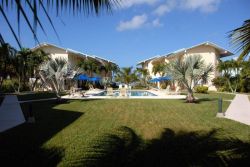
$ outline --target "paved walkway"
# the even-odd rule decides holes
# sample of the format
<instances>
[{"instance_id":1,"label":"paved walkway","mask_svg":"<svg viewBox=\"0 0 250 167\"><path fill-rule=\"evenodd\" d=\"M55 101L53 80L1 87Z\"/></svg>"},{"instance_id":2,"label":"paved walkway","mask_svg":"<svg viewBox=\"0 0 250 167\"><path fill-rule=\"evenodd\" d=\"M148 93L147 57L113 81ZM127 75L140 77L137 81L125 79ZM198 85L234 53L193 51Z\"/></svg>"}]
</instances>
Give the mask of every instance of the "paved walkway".
<instances>
[{"instance_id":1,"label":"paved walkway","mask_svg":"<svg viewBox=\"0 0 250 167\"><path fill-rule=\"evenodd\" d=\"M250 102L247 95L237 94L233 100L225 113L225 118L226 118L243 123L244 124L250 125Z\"/></svg>"},{"instance_id":2,"label":"paved walkway","mask_svg":"<svg viewBox=\"0 0 250 167\"><path fill-rule=\"evenodd\" d=\"M12 128L25 122L25 119L22 112L20 105L18 101L17 96L13 95L6 95L0 107L0 132L2 132L8 129Z\"/></svg>"}]
</instances>

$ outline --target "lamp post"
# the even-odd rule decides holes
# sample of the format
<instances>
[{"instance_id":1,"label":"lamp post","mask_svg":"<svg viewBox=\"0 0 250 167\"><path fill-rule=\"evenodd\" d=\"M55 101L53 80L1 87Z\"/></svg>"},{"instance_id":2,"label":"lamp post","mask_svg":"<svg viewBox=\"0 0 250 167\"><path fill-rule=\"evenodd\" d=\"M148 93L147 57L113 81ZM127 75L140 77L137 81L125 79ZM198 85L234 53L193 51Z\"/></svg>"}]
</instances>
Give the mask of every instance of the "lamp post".
<instances>
[{"instance_id":1,"label":"lamp post","mask_svg":"<svg viewBox=\"0 0 250 167\"><path fill-rule=\"evenodd\" d=\"M217 117L222 118L226 115L222 112L222 107L223 101L221 96L218 100L218 112L216 116Z\"/></svg>"}]
</instances>

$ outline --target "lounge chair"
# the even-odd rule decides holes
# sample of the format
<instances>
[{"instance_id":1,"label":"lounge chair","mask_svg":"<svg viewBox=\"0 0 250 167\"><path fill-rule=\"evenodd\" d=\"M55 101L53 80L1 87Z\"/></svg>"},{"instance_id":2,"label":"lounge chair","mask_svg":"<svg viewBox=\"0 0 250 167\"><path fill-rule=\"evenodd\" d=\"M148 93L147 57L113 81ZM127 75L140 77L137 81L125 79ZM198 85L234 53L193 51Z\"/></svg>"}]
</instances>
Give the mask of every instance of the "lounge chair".
<instances>
[{"instance_id":1,"label":"lounge chair","mask_svg":"<svg viewBox=\"0 0 250 167\"><path fill-rule=\"evenodd\" d=\"M123 97L127 97L127 89L126 88L122 88L120 91L120 94L119 95Z\"/></svg>"},{"instance_id":2,"label":"lounge chair","mask_svg":"<svg viewBox=\"0 0 250 167\"><path fill-rule=\"evenodd\" d=\"M119 89L122 89L123 85L122 87L122 84L119 84Z\"/></svg>"},{"instance_id":3,"label":"lounge chair","mask_svg":"<svg viewBox=\"0 0 250 167\"><path fill-rule=\"evenodd\" d=\"M168 85L164 91L167 95L170 95L171 93L170 86Z\"/></svg>"},{"instance_id":4,"label":"lounge chair","mask_svg":"<svg viewBox=\"0 0 250 167\"><path fill-rule=\"evenodd\" d=\"M93 85L90 84L89 86L89 90L93 90L94 89Z\"/></svg>"},{"instance_id":5,"label":"lounge chair","mask_svg":"<svg viewBox=\"0 0 250 167\"><path fill-rule=\"evenodd\" d=\"M107 96L113 96L115 94L112 87L108 88L107 89Z\"/></svg>"}]
</instances>

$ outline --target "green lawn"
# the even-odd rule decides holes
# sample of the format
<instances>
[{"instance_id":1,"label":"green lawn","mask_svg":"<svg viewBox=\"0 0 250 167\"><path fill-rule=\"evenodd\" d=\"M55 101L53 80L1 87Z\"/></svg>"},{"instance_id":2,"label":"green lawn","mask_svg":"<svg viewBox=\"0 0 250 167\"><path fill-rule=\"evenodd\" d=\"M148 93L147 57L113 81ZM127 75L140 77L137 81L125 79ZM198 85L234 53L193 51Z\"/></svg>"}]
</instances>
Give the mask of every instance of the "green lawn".
<instances>
[{"instance_id":1,"label":"green lawn","mask_svg":"<svg viewBox=\"0 0 250 167\"><path fill-rule=\"evenodd\" d=\"M222 94L212 93L207 95L195 94L199 98L199 102L195 104L189 104L182 100L87 100L83 100L67 101L62 104L57 104L53 101L31 103L36 120L36 124L23 124L4 133L0 134L0 157L1 163L15 164L29 166L130 166L227 166L225 165L240 166L245 165L249 163L250 153L250 144L249 140L250 132L250 127L230 120L222 119L215 117L217 109L217 98ZM229 101L223 101L223 110L225 111L229 104ZM29 106L27 103L22 105L24 112L27 113ZM222 96L228 100L232 99L234 95L223 95Z\"/></svg>"}]
</instances>

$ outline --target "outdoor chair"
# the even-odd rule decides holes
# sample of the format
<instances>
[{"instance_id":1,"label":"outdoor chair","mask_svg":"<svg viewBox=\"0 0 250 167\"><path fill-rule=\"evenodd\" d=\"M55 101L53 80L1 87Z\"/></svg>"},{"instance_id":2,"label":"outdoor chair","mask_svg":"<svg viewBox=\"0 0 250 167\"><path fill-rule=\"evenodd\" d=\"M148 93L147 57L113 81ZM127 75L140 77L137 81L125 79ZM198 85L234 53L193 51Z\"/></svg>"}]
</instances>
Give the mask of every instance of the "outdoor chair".
<instances>
[{"instance_id":1,"label":"outdoor chair","mask_svg":"<svg viewBox=\"0 0 250 167\"><path fill-rule=\"evenodd\" d=\"M122 88L120 91L120 96L123 97L127 97L127 89L126 88Z\"/></svg>"},{"instance_id":2,"label":"outdoor chair","mask_svg":"<svg viewBox=\"0 0 250 167\"><path fill-rule=\"evenodd\" d=\"M89 86L89 90L93 90L94 89L93 85L90 84Z\"/></svg>"},{"instance_id":3,"label":"outdoor chair","mask_svg":"<svg viewBox=\"0 0 250 167\"><path fill-rule=\"evenodd\" d=\"M126 83L124 86L125 89L128 89L128 85Z\"/></svg>"},{"instance_id":4,"label":"outdoor chair","mask_svg":"<svg viewBox=\"0 0 250 167\"><path fill-rule=\"evenodd\" d=\"M107 96L113 96L114 94L113 88L112 87L108 87L110 88L107 88Z\"/></svg>"},{"instance_id":5,"label":"outdoor chair","mask_svg":"<svg viewBox=\"0 0 250 167\"><path fill-rule=\"evenodd\" d=\"M122 84L119 84L119 89L122 89L123 88Z\"/></svg>"}]
</instances>

